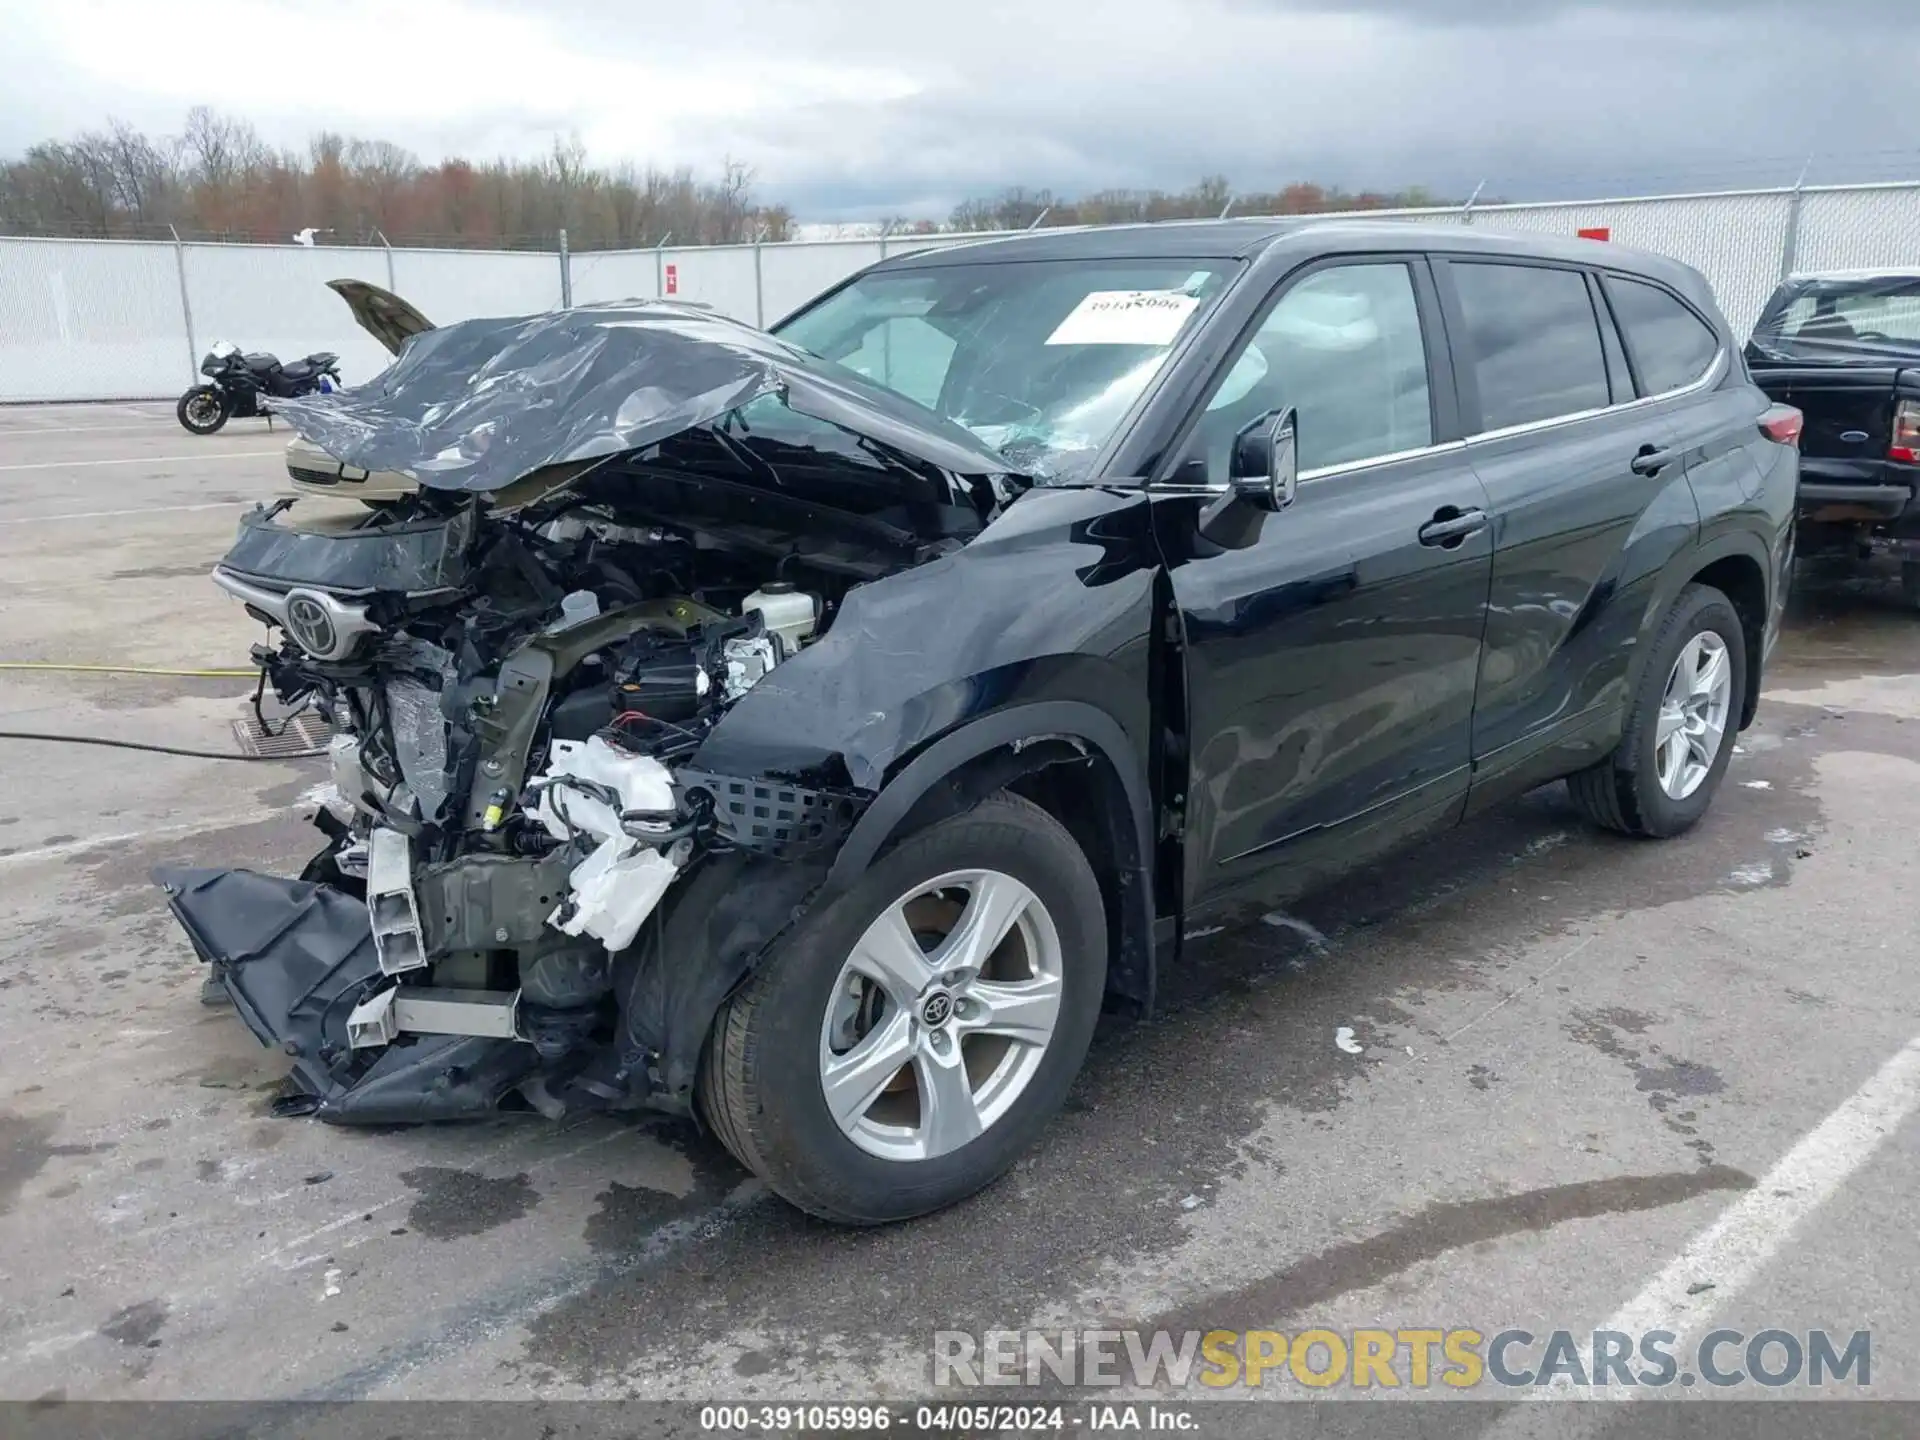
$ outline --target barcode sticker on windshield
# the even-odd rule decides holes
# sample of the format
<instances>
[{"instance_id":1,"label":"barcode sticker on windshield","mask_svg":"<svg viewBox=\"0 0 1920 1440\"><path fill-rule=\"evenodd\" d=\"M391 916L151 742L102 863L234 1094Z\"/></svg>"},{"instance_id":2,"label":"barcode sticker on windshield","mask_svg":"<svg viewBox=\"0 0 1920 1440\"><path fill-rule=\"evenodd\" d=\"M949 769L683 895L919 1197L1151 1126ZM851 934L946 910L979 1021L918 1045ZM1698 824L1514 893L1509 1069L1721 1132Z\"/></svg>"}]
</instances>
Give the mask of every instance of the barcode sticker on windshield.
<instances>
[{"instance_id":1,"label":"barcode sticker on windshield","mask_svg":"<svg viewBox=\"0 0 1920 1440\"><path fill-rule=\"evenodd\" d=\"M1062 321L1045 342L1049 345L1096 345L1103 344L1163 346L1171 344L1189 315L1200 305L1200 298L1175 291L1099 291L1089 293Z\"/></svg>"}]
</instances>

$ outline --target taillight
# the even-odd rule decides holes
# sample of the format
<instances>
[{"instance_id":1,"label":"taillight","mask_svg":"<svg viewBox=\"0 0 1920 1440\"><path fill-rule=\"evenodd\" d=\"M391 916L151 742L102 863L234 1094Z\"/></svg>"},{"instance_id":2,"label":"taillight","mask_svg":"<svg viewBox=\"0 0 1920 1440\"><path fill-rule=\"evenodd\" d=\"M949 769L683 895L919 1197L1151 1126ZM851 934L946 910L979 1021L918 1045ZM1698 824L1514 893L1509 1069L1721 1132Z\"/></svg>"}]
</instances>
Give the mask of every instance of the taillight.
<instances>
[{"instance_id":1,"label":"taillight","mask_svg":"<svg viewBox=\"0 0 1920 1440\"><path fill-rule=\"evenodd\" d=\"M1894 411L1892 441L1887 455L1890 460L1908 463L1920 463L1920 400L1902 399Z\"/></svg>"},{"instance_id":2,"label":"taillight","mask_svg":"<svg viewBox=\"0 0 1920 1440\"><path fill-rule=\"evenodd\" d=\"M1778 443L1798 446L1804 427L1804 413L1795 407L1782 404L1777 404L1770 407L1760 418L1759 427L1768 438Z\"/></svg>"}]
</instances>

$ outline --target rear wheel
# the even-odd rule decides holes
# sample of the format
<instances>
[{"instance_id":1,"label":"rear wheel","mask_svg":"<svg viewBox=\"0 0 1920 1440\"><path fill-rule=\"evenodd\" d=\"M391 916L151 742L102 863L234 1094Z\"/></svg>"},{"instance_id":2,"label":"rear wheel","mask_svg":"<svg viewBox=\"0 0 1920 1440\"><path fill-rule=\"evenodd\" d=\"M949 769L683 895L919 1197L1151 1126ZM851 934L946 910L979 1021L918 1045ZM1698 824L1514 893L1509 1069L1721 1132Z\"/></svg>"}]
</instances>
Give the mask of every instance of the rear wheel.
<instances>
[{"instance_id":1,"label":"rear wheel","mask_svg":"<svg viewBox=\"0 0 1920 1440\"><path fill-rule=\"evenodd\" d=\"M1606 760L1569 778L1570 794L1591 820L1605 827L1639 836L1668 837L1690 828L1707 811L1729 763L1748 682L1741 618L1722 592L1694 584L1684 590L1656 634L1628 712L1620 744Z\"/></svg>"},{"instance_id":2,"label":"rear wheel","mask_svg":"<svg viewBox=\"0 0 1920 1440\"><path fill-rule=\"evenodd\" d=\"M196 435L210 435L222 428L230 415L222 394L212 386L197 386L185 392L177 403L176 416L183 428Z\"/></svg>"},{"instance_id":3,"label":"rear wheel","mask_svg":"<svg viewBox=\"0 0 1920 1440\"><path fill-rule=\"evenodd\" d=\"M1920 609L1920 560L1904 560L1901 569L1901 583L1903 596L1907 604L1913 608Z\"/></svg>"},{"instance_id":4,"label":"rear wheel","mask_svg":"<svg viewBox=\"0 0 1920 1440\"><path fill-rule=\"evenodd\" d=\"M1088 1048L1104 991L1107 938L1101 892L1087 860L1066 830L1040 807L1005 793L911 837L876 863L841 897L802 924L720 1011L704 1058L699 1094L702 1111L733 1154L794 1205L841 1224L873 1224L906 1218L948 1206L990 1183L1008 1168L1059 1108Z\"/></svg>"}]
</instances>

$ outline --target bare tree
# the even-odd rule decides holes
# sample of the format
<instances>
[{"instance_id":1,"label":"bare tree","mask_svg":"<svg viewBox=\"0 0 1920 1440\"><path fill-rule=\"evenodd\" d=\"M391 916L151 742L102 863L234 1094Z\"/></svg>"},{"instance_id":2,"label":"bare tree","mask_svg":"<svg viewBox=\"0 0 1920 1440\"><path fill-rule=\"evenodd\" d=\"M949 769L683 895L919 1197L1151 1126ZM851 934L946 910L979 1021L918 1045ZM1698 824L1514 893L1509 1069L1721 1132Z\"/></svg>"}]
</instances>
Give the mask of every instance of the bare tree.
<instances>
[{"instance_id":1,"label":"bare tree","mask_svg":"<svg viewBox=\"0 0 1920 1440\"><path fill-rule=\"evenodd\" d=\"M0 226L15 233L93 236L151 235L172 223L183 232L283 241L310 228L320 243L416 242L549 247L563 225L575 250L660 244L736 243L790 238L795 220L787 206L757 200L753 168L729 156L716 176L654 165L596 166L577 135L557 136L540 160L447 161L425 167L412 152L386 141L319 131L300 153L274 151L246 121L200 106L191 111L179 136L150 137L124 122L0 159ZM960 201L946 217L946 227L960 231L1150 221L1216 216L1232 196L1236 214L1308 213L1331 209L1444 203L1421 189L1352 195L1305 181L1239 194L1217 173L1182 191L1106 189L1076 199L1022 186ZM932 220L893 215L888 233L924 232L938 228Z\"/></svg>"},{"instance_id":2,"label":"bare tree","mask_svg":"<svg viewBox=\"0 0 1920 1440\"><path fill-rule=\"evenodd\" d=\"M749 232L750 200L753 172L750 167L729 157L724 161L722 177L715 193L712 240L717 243L740 243L754 237Z\"/></svg>"},{"instance_id":3,"label":"bare tree","mask_svg":"<svg viewBox=\"0 0 1920 1440\"><path fill-rule=\"evenodd\" d=\"M181 151L201 182L217 186L229 185L243 178L266 158L267 150L250 123L222 115L205 106L196 106L189 112L185 129L179 141Z\"/></svg>"}]
</instances>

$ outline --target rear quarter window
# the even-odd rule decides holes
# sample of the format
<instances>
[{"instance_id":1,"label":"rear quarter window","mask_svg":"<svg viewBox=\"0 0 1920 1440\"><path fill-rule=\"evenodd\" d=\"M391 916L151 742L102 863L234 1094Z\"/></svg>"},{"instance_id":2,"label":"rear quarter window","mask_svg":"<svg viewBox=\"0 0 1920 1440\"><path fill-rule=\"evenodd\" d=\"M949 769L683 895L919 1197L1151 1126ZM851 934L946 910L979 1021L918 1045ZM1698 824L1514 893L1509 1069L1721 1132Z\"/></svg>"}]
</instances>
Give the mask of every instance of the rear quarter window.
<instances>
[{"instance_id":1,"label":"rear quarter window","mask_svg":"<svg viewBox=\"0 0 1920 1440\"><path fill-rule=\"evenodd\" d=\"M1610 275L1605 281L1609 299L1635 365L1641 394L1651 397L1693 384L1705 375L1721 348L1718 336L1699 316L1673 296L1653 285Z\"/></svg>"}]
</instances>

